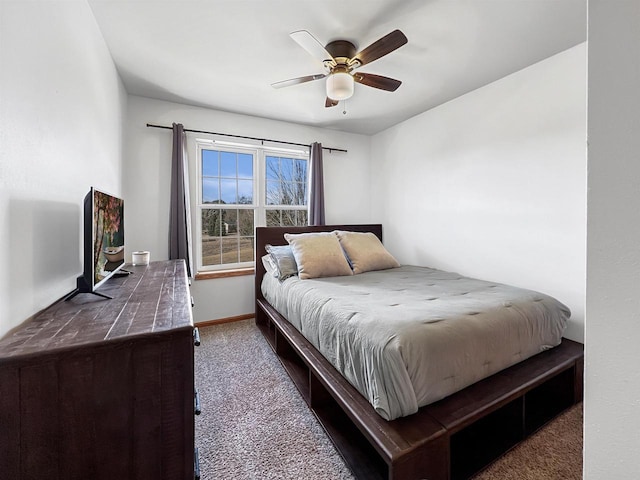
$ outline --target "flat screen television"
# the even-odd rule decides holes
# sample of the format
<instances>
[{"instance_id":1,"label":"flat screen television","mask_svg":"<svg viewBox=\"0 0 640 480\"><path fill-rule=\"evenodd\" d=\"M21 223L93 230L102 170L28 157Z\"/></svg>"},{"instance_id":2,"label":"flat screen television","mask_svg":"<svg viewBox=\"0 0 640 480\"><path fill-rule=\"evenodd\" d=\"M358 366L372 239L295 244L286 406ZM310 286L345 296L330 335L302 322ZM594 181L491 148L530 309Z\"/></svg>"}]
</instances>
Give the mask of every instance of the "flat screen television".
<instances>
[{"instance_id":1,"label":"flat screen television","mask_svg":"<svg viewBox=\"0 0 640 480\"><path fill-rule=\"evenodd\" d=\"M77 278L77 287L66 300L68 300L79 293L92 293L107 298L112 298L95 290L119 271L126 273L122 269L125 261L124 212L124 201L120 198L98 190L93 186L84 199L83 220L83 274Z\"/></svg>"}]
</instances>

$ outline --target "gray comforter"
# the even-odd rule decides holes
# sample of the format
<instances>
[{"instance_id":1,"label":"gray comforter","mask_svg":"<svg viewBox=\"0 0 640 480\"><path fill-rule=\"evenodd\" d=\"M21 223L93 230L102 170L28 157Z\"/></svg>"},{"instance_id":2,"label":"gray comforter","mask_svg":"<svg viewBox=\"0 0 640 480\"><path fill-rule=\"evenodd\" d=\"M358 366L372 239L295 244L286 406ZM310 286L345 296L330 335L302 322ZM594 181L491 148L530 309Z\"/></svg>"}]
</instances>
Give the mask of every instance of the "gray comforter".
<instances>
[{"instance_id":1,"label":"gray comforter","mask_svg":"<svg viewBox=\"0 0 640 480\"><path fill-rule=\"evenodd\" d=\"M501 284L463 277L458 274L423 267L404 266L397 268L351 276L304 280L292 277L281 283L270 275L265 275L261 288L267 301L295 326L353 386L367 399L382 417L389 420L414 413L422 406L432 403L477 381L560 343L570 312L566 306L547 295Z\"/></svg>"}]
</instances>

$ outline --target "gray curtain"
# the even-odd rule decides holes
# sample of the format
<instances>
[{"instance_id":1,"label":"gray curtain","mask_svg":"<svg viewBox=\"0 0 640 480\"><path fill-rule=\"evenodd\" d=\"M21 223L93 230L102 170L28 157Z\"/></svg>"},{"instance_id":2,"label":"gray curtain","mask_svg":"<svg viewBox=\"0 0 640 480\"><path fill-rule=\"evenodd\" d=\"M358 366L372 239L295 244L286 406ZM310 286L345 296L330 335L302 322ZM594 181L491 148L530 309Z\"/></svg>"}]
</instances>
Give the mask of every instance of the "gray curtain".
<instances>
[{"instance_id":1,"label":"gray curtain","mask_svg":"<svg viewBox=\"0 0 640 480\"><path fill-rule=\"evenodd\" d=\"M310 145L310 178L308 222L309 225L325 225L324 189L323 182L323 171L322 144L315 142Z\"/></svg>"},{"instance_id":2,"label":"gray curtain","mask_svg":"<svg viewBox=\"0 0 640 480\"><path fill-rule=\"evenodd\" d=\"M173 123L173 140L171 186L169 245L169 259L182 259L186 260L187 273L188 277L193 277L191 225L188 164L186 150L186 135L182 124Z\"/></svg>"}]
</instances>

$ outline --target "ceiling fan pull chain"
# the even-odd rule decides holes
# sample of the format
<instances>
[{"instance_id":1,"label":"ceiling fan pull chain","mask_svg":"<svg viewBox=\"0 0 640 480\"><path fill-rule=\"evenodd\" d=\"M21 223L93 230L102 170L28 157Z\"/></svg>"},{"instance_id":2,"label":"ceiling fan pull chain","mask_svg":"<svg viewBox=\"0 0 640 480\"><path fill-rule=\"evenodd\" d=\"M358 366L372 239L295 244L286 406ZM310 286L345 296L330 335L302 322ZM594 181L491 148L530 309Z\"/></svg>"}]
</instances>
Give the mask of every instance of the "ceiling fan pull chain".
<instances>
[{"instance_id":1,"label":"ceiling fan pull chain","mask_svg":"<svg viewBox=\"0 0 640 480\"><path fill-rule=\"evenodd\" d=\"M346 105L347 101L345 100L343 100L343 115L346 115L347 114Z\"/></svg>"}]
</instances>

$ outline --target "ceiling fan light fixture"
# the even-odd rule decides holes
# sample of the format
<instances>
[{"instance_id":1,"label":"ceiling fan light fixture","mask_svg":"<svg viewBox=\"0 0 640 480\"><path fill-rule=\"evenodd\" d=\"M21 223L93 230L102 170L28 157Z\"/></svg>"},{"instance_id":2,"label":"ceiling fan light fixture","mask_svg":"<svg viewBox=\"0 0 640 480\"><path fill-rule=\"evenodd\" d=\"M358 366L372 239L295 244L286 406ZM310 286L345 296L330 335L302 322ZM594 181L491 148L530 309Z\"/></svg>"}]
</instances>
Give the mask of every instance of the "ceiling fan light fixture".
<instances>
[{"instance_id":1,"label":"ceiling fan light fixture","mask_svg":"<svg viewBox=\"0 0 640 480\"><path fill-rule=\"evenodd\" d=\"M336 72L329 75L326 82L326 89L327 97L337 101L348 99L354 94L354 79L350 73L346 72Z\"/></svg>"}]
</instances>

